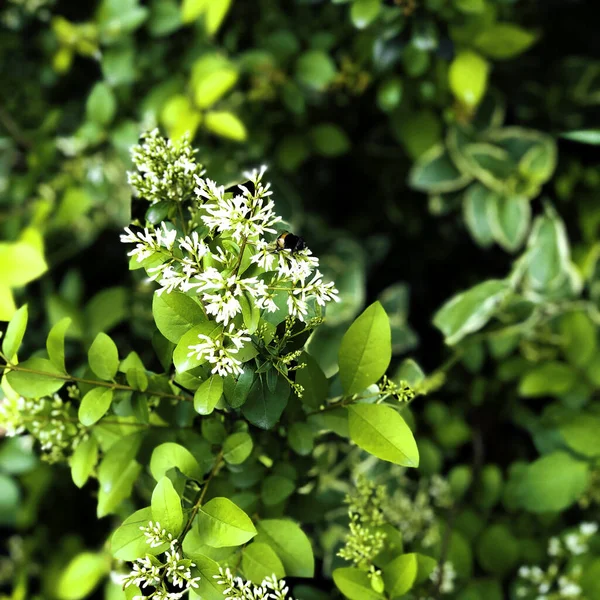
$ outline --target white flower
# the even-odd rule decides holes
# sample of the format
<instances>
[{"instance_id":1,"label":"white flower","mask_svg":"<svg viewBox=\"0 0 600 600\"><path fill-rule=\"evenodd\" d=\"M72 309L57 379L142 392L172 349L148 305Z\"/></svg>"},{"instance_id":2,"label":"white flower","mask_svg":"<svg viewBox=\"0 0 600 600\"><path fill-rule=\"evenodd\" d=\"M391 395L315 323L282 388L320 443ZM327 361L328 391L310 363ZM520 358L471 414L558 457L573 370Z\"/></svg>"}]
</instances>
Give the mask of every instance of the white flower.
<instances>
[{"instance_id":1,"label":"white flower","mask_svg":"<svg viewBox=\"0 0 600 600\"><path fill-rule=\"evenodd\" d=\"M598 524L593 522L584 522L580 524L579 529L582 534L586 536L591 536L595 534L598 530Z\"/></svg>"},{"instance_id":2,"label":"white flower","mask_svg":"<svg viewBox=\"0 0 600 600\"><path fill-rule=\"evenodd\" d=\"M235 356L244 345L245 342L250 342L251 340L246 330L241 329L235 332L233 330L234 324L232 323L227 331L223 331L220 336L215 338L199 333L198 338L202 341L198 344L189 346L189 350L188 357L196 355L197 360L205 360L214 365L211 373L223 376L230 374L241 374L243 371L241 367L242 363Z\"/></svg>"},{"instance_id":3,"label":"white flower","mask_svg":"<svg viewBox=\"0 0 600 600\"><path fill-rule=\"evenodd\" d=\"M141 232L134 233L129 227L125 228L126 235L122 234L119 239L123 243L135 243L136 247L128 253L128 256L135 256L137 261L140 262L153 255L155 252L160 251L160 245L154 235L146 228Z\"/></svg>"},{"instance_id":4,"label":"white flower","mask_svg":"<svg viewBox=\"0 0 600 600\"><path fill-rule=\"evenodd\" d=\"M179 245L180 249L184 250L194 255L198 259L200 259L210 252L208 247L199 237L198 232L194 231L190 235L179 239Z\"/></svg>"},{"instance_id":5,"label":"white flower","mask_svg":"<svg viewBox=\"0 0 600 600\"><path fill-rule=\"evenodd\" d=\"M579 555L584 553L587 551L588 547L584 540L580 535L573 533L564 536L564 542L566 546L571 553L575 555Z\"/></svg>"},{"instance_id":6,"label":"white flower","mask_svg":"<svg viewBox=\"0 0 600 600\"><path fill-rule=\"evenodd\" d=\"M155 548L167 543L173 546L178 543L178 540L174 538L172 534L167 532L164 528L162 528L159 522L150 521L147 526L140 526L139 529L143 532L146 539L146 543L150 545L151 548Z\"/></svg>"},{"instance_id":7,"label":"white flower","mask_svg":"<svg viewBox=\"0 0 600 600\"><path fill-rule=\"evenodd\" d=\"M254 245L255 252L250 259L252 263L256 264L267 271L271 271L276 260L276 256L273 249L272 245L263 240L258 240Z\"/></svg>"},{"instance_id":8,"label":"white flower","mask_svg":"<svg viewBox=\"0 0 600 600\"><path fill-rule=\"evenodd\" d=\"M155 230L156 240L157 244L164 247L168 250L172 250L175 240L177 236L177 232L175 228L168 230L165 223L166 222L162 222L161 227Z\"/></svg>"}]
</instances>

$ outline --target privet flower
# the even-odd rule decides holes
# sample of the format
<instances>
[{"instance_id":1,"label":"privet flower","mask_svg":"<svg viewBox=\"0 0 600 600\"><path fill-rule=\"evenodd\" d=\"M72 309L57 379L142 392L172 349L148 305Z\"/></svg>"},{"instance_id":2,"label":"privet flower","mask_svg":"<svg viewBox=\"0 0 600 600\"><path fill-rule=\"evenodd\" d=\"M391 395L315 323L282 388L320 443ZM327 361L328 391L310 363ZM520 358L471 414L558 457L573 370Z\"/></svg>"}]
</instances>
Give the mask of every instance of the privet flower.
<instances>
[{"instance_id":1,"label":"privet flower","mask_svg":"<svg viewBox=\"0 0 600 600\"><path fill-rule=\"evenodd\" d=\"M146 543L152 548L156 548L168 543L168 548L164 554L157 556L147 554L133 561L132 570L120 580L124 588L134 585L143 589L154 588L149 595L139 596L139 599L152 598L156 600L178 600L182 598L192 589L198 588L199 576L193 576L192 569L196 567L195 563L183 557L179 548L179 542L158 523L150 521L147 526L140 526L140 530L144 532ZM179 588L179 591L169 591L166 586L167 582L172 587Z\"/></svg>"},{"instance_id":2,"label":"privet flower","mask_svg":"<svg viewBox=\"0 0 600 600\"><path fill-rule=\"evenodd\" d=\"M218 584L224 587L223 594L225 600L235 600L239 599L244 600L295 600L290 596L288 596L289 588L284 580L278 580L275 575L269 576L264 579L260 585L256 585L249 581L245 580L240 577L234 577L229 568L219 567L219 575L212 576L216 579Z\"/></svg>"},{"instance_id":3,"label":"privet flower","mask_svg":"<svg viewBox=\"0 0 600 600\"><path fill-rule=\"evenodd\" d=\"M178 291L196 298L207 317L222 327L198 336L199 342L189 346L189 355L213 364L212 373L223 376L242 373L239 354L244 345L254 343L242 317L244 310L256 308L264 314L285 311L292 320L304 321L306 330L316 326L315 304L321 307L339 298L333 283L324 281L322 273L318 269L319 261L308 248L294 251L277 247L275 226L282 220L275 212L270 184L263 182L265 167L245 174L251 185L240 185L233 194L209 178L203 178L201 168L195 162L189 140L184 140L175 145L160 138L156 130L145 136L143 144L134 148L132 154L139 173L130 174L129 179L138 194L153 203L163 201L178 202L177 227L168 221L155 228L149 226L138 232L126 227L120 241L135 245L129 253L159 285L158 295Z\"/></svg>"}]
</instances>

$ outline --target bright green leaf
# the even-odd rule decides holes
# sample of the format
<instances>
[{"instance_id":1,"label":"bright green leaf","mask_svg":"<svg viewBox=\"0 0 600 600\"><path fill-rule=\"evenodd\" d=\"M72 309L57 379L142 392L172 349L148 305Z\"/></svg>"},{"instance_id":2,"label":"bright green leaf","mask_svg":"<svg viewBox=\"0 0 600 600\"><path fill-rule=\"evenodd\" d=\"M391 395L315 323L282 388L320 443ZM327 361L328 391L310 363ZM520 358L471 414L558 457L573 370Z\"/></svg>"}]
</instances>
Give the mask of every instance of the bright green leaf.
<instances>
[{"instance_id":1,"label":"bright green leaf","mask_svg":"<svg viewBox=\"0 0 600 600\"><path fill-rule=\"evenodd\" d=\"M253 447L253 442L251 436L245 432L238 432L228 436L223 444L222 450L225 461L235 465L243 463L251 454Z\"/></svg>"},{"instance_id":2,"label":"bright green leaf","mask_svg":"<svg viewBox=\"0 0 600 600\"><path fill-rule=\"evenodd\" d=\"M183 528L183 514L180 497L175 490L171 481L168 477L164 476L158 482L153 491L151 504L153 521L159 522L162 527L176 539Z\"/></svg>"},{"instance_id":3,"label":"bright green leaf","mask_svg":"<svg viewBox=\"0 0 600 600\"><path fill-rule=\"evenodd\" d=\"M227 498L214 498L202 506L198 514L198 529L205 543L216 548L243 545L257 534L256 528L247 514Z\"/></svg>"},{"instance_id":4,"label":"bright green leaf","mask_svg":"<svg viewBox=\"0 0 600 600\"><path fill-rule=\"evenodd\" d=\"M112 339L104 333L99 333L94 340L88 352L89 365L93 372L101 379L109 381L113 380L117 373L119 366L118 350L116 345Z\"/></svg>"},{"instance_id":5,"label":"bright green leaf","mask_svg":"<svg viewBox=\"0 0 600 600\"><path fill-rule=\"evenodd\" d=\"M223 378L218 375L212 375L199 386L194 395L194 408L199 415L207 415L211 414L223 394Z\"/></svg>"},{"instance_id":6,"label":"bright green leaf","mask_svg":"<svg viewBox=\"0 0 600 600\"><path fill-rule=\"evenodd\" d=\"M11 319L8 325L2 341L2 351L8 361L12 361L17 353L23 339L26 330L28 319L28 308L26 304L17 310Z\"/></svg>"}]
</instances>

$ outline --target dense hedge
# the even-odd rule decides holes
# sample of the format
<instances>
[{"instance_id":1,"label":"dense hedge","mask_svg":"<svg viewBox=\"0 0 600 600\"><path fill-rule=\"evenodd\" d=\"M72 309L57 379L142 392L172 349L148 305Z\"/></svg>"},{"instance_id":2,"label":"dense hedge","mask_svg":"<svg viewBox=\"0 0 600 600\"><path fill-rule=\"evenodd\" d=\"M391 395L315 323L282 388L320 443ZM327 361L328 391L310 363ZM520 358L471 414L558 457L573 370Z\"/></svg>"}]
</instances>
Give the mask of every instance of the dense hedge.
<instances>
[{"instance_id":1,"label":"dense hedge","mask_svg":"<svg viewBox=\"0 0 600 600\"><path fill-rule=\"evenodd\" d=\"M2 390L0 394L0 599L167 598L426 599L599 599L600 407L599 167L600 49L594 3L581 0L126 0L8 0L0 9L0 296Z\"/></svg>"}]
</instances>

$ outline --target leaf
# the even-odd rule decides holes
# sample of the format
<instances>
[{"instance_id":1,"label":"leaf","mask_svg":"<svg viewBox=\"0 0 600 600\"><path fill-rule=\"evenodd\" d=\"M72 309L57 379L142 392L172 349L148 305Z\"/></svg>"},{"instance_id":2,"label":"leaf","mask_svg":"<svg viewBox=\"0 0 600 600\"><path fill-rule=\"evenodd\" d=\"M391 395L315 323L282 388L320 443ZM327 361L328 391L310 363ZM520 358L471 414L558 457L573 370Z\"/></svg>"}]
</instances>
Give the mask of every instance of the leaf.
<instances>
[{"instance_id":1,"label":"leaf","mask_svg":"<svg viewBox=\"0 0 600 600\"><path fill-rule=\"evenodd\" d=\"M377 17L381 8L381 0L355 0L352 4L350 11L350 16L353 24L356 28L361 29L368 27Z\"/></svg>"},{"instance_id":2,"label":"leaf","mask_svg":"<svg viewBox=\"0 0 600 600\"><path fill-rule=\"evenodd\" d=\"M302 403L310 408L315 409L325 403L329 388L329 384L325 375L316 360L310 354L302 353L298 359L299 364L305 363L305 367L296 372L296 382L303 387L301 399Z\"/></svg>"},{"instance_id":3,"label":"leaf","mask_svg":"<svg viewBox=\"0 0 600 600\"><path fill-rule=\"evenodd\" d=\"M355 567L348 567L346 568L338 568L333 571L333 578L336 585L348 600L383 600L385 596L373 590L368 573Z\"/></svg>"},{"instance_id":4,"label":"leaf","mask_svg":"<svg viewBox=\"0 0 600 600\"><path fill-rule=\"evenodd\" d=\"M7 321L11 319L14 315L17 309L15 303L12 291L7 285L0 284L0 321Z\"/></svg>"},{"instance_id":5,"label":"leaf","mask_svg":"<svg viewBox=\"0 0 600 600\"><path fill-rule=\"evenodd\" d=\"M182 336L192 328L207 320L199 304L185 294L173 290L171 293L153 294L152 309L153 315L157 328L166 339L175 344L179 342Z\"/></svg>"},{"instance_id":6,"label":"leaf","mask_svg":"<svg viewBox=\"0 0 600 600\"><path fill-rule=\"evenodd\" d=\"M65 317L56 323L49 332L46 342L46 347L50 361L60 370L64 373L66 373L65 361L65 338L66 332L72 321L70 317Z\"/></svg>"},{"instance_id":7,"label":"leaf","mask_svg":"<svg viewBox=\"0 0 600 600\"><path fill-rule=\"evenodd\" d=\"M463 215L468 228L472 236L479 245L486 248L492 245L494 238L488 219L488 205L496 202L497 194L479 183L474 183L468 189L465 195L463 205Z\"/></svg>"},{"instance_id":8,"label":"leaf","mask_svg":"<svg viewBox=\"0 0 600 600\"><path fill-rule=\"evenodd\" d=\"M569 140L586 144L596 145L600 145L600 128L595 130L578 130L564 133L559 136L563 138Z\"/></svg>"},{"instance_id":9,"label":"leaf","mask_svg":"<svg viewBox=\"0 0 600 600\"><path fill-rule=\"evenodd\" d=\"M296 63L296 78L301 84L318 91L323 91L332 81L336 74L336 67L335 63L329 55L321 50L309 50L300 55Z\"/></svg>"},{"instance_id":10,"label":"leaf","mask_svg":"<svg viewBox=\"0 0 600 600\"><path fill-rule=\"evenodd\" d=\"M119 364L118 350L116 345L112 339L106 334L101 332L95 338L88 352L89 365L95 375L104 380L110 381L114 380L118 370Z\"/></svg>"},{"instance_id":11,"label":"leaf","mask_svg":"<svg viewBox=\"0 0 600 600\"><path fill-rule=\"evenodd\" d=\"M204 117L204 125L207 130L217 135L237 141L244 141L247 137L247 131L243 122L234 114L228 111L208 111Z\"/></svg>"},{"instance_id":12,"label":"leaf","mask_svg":"<svg viewBox=\"0 0 600 600\"><path fill-rule=\"evenodd\" d=\"M170 138L177 141L182 139L186 135L193 139L202 121L203 115L192 103L189 97L184 95L174 95L161 107L160 120L165 127Z\"/></svg>"},{"instance_id":13,"label":"leaf","mask_svg":"<svg viewBox=\"0 0 600 600\"><path fill-rule=\"evenodd\" d=\"M28 319L28 308L26 303L16 311L8 324L6 331L2 340L2 351L8 361L12 361L16 355L20 347L26 330Z\"/></svg>"},{"instance_id":14,"label":"leaf","mask_svg":"<svg viewBox=\"0 0 600 600\"><path fill-rule=\"evenodd\" d=\"M205 321L188 330L180 339L173 353L173 363L178 373L186 372L207 362L206 358L198 359L196 354L191 354L190 347L199 343L198 334L207 335L211 337L215 335L222 330L222 327L212 322Z\"/></svg>"},{"instance_id":15,"label":"leaf","mask_svg":"<svg viewBox=\"0 0 600 600\"><path fill-rule=\"evenodd\" d=\"M152 507L146 507L135 512L126 519L116 530L111 536L110 545L112 554L116 559L128 561L132 561L145 554L157 555L165 551L170 546L166 543L153 548L147 543L145 533L139 528L148 526L149 522L153 520Z\"/></svg>"},{"instance_id":16,"label":"leaf","mask_svg":"<svg viewBox=\"0 0 600 600\"><path fill-rule=\"evenodd\" d=\"M193 22L202 15L206 31L209 35L215 35L226 16L233 0L184 0L182 4L182 22L186 24Z\"/></svg>"},{"instance_id":17,"label":"leaf","mask_svg":"<svg viewBox=\"0 0 600 600\"><path fill-rule=\"evenodd\" d=\"M296 486L292 480L281 475L270 475L263 480L261 491L261 496L263 503L267 506L273 506L285 501L294 491Z\"/></svg>"},{"instance_id":18,"label":"leaf","mask_svg":"<svg viewBox=\"0 0 600 600\"><path fill-rule=\"evenodd\" d=\"M531 206L529 200L523 196L510 196L510 197L495 195L487 205L489 226L496 241L504 248L509 251L515 251L522 245L529 229L531 214Z\"/></svg>"},{"instance_id":19,"label":"leaf","mask_svg":"<svg viewBox=\"0 0 600 600\"><path fill-rule=\"evenodd\" d=\"M258 534L256 528L246 513L227 498L214 498L202 506L198 514L198 530L205 544L216 548L243 545Z\"/></svg>"},{"instance_id":20,"label":"leaf","mask_svg":"<svg viewBox=\"0 0 600 600\"><path fill-rule=\"evenodd\" d=\"M8 382L14 391L26 398L40 398L44 396L49 396L58 391L65 384L65 377L49 360L41 358L34 357L18 364L19 371L9 371L6 375Z\"/></svg>"},{"instance_id":21,"label":"leaf","mask_svg":"<svg viewBox=\"0 0 600 600\"><path fill-rule=\"evenodd\" d=\"M568 447L580 455L592 458L600 455L600 417L592 414L578 414L569 419L566 423L560 425L559 429L560 433Z\"/></svg>"},{"instance_id":22,"label":"leaf","mask_svg":"<svg viewBox=\"0 0 600 600\"><path fill-rule=\"evenodd\" d=\"M478 54L469 50L464 50L459 52L451 63L448 74L450 88L455 97L463 104L467 107L472 108L476 107L482 99L487 89L489 69L489 63Z\"/></svg>"},{"instance_id":23,"label":"leaf","mask_svg":"<svg viewBox=\"0 0 600 600\"><path fill-rule=\"evenodd\" d=\"M560 396L570 390L576 382L578 376L576 371L569 365L556 361L548 361L537 366L526 373L519 382L519 394L524 397L537 397L550 395L555 396Z\"/></svg>"},{"instance_id":24,"label":"leaf","mask_svg":"<svg viewBox=\"0 0 600 600\"><path fill-rule=\"evenodd\" d=\"M228 436L223 444L222 450L224 459L227 463L236 465L244 462L251 454L253 447L252 437L247 432L237 432Z\"/></svg>"},{"instance_id":25,"label":"leaf","mask_svg":"<svg viewBox=\"0 0 600 600\"><path fill-rule=\"evenodd\" d=\"M455 165L447 151L440 145L436 145L425 152L419 157L412 167L409 176L409 185L414 189L431 193L446 193L456 191L462 189L472 181L472 175L462 173Z\"/></svg>"},{"instance_id":26,"label":"leaf","mask_svg":"<svg viewBox=\"0 0 600 600\"><path fill-rule=\"evenodd\" d=\"M519 542L507 527L501 524L495 524L485 530L480 537L478 541L476 551L479 564L487 571L501 577L505 575L515 567L519 560L520 556L520 549Z\"/></svg>"},{"instance_id":27,"label":"leaf","mask_svg":"<svg viewBox=\"0 0 600 600\"><path fill-rule=\"evenodd\" d=\"M524 52L532 46L537 40L538 36L512 23L495 23L486 27L475 37L474 44L482 53L491 58L497 60L504 60L512 58Z\"/></svg>"},{"instance_id":28,"label":"leaf","mask_svg":"<svg viewBox=\"0 0 600 600\"><path fill-rule=\"evenodd\" d=\"M482 328L496 312L499 306L508 296L511 290L507 281L499 280L488 280L477 285L472 288L453 297L442 306L434 316L433 323L445 336L447 344L454 345L466 336Z\"/></svg>"},{"instance_id":29,"label":"leaf","mask_svg":"<svg viewBox=\"0 0 600 600\"><path fill-rule=\"evenodd\" d=\"M387 370L391 359L391 331L389 319L380 302L377 301L368 307L352 324L343 337L339 352L339 374L343 389L349 396L360 392L379 380Z\"/></svg>"},{"instance_id":30,"label":"leaf","mask_svg":"<svg viewBox=\"0 0 600 600\"><path fill-rule=\"evenodd\" d=\"M417 554L413 553L400 555L383 567L383 576L386 592L392 597L402 596L408 592L416 582L418 570L418 563Z\"/></svg>"},{"instance_id":31,"label":"leaf","mask_svg":"<svg viewBox=\"0 0 600 600\"><path fill-rule=\"evenodd\" d=\"M0 242L0 280L3 286L10 287L21 287L38 278L49 269L44 257L43 249L37 245L25 240L21 240L16 242Z\"/></svg>"},{"instance_id":32,"label":"leaf","mask_svg":"<svg viewBox=\"0 0 600 600\"><path fill-rule=\"evenodd\" d=\"M159 480L166 475L167 471L176 467L187 477L199 481L202 479L203 473L197 460L187 448L176 443L169 442L158 445L153 451L150 461L150 471L155 480Z\"/></svg>"},{"instance_id":33,"label":"leaf","mask_svg":"<svg viewBox=\"0 0 600 600\"><path fill-rule=\"evenodd\" d=\"M193 555L192 558L201 577L197 587L190 594L190 600L194 599L201 600L223 600L223 586L219 585L215 579L220 573L218 563L208 557L201 555ZM191 594L197 594L194 596Z\"/></svg>"},{"instance_id":34,"label":"leaf","mask_svg":"<svg viewBox=\"0 0 600 600\"><path fill-rule=\"evenodd\" d=\"M106 83L101 81L95 84L90 94L87 99L86 106L86 113L87 119L103 127L108 125L113 119L116 113L117 103L114 95L111 89Z\"/></svg>"},{"instance_id":35,"label":"leaf","mask_svg":"<svg viewBox=\"0 0 600 600\"><path fill-rule=\"evenodd\" d=\"M380 459L404 466L411 467L417 467L419 463L419 452L411 430L399 413L389 406L365 404L355 404L348 407L349 429L350 437L359 447Z\"/></svg>"},{"instance_id":36,"label":"leaf","mask_svg":"<svg viewBox=\"0 0 600 600\"><path fill-rule=\"evenodd\" d=\"M90 552L82 552L74 557L68 564L57 580L55 592L57 600L81 600L89 596L93 590L97 587L101 580L107 576L110 570L110 563L104 555Z\"/></svg>"},{"instance_id":37,"label":"leaf","mask_svg":"<svg viewBox=\"0 0 600 600\"><path fill-rule=\"evenodd\" d=\"M194 62L192 67L191 86L194 92L195 105L202 109L206 109L212 106L234 86L238 78L238 74L237 70L233 64L223 56L216 54L206 54Z\"/></svg>"},{"instance_id":38,"label":"leaf","mask_svg":"<svg viewBox=\"0 0 600 600\"><path fill-rule=\"evenodd\" d=\"M87 326L87 333L90 337L94 337L99 333L108 331L126 319L129 313L129 298L128 291L122 287L113 287L101 291L94 295L86 305L84 311L84 315Z\"/></svg>"},{"instance_id":39,"label":"leaf","mask_svg":"<svg viewBox=\"0 0 600 600\"><path fill-rule=\"evenodd\" d=\"M314 446L314 438L315 436L312 428L307 423L296 422L291 425L288 432L288 442L293 451L302 456L307 456L311 454Z\"/></svg>"},{"instance_id":40,"label":"leaf","mask_svg":"<svg viewBox=\"0 0 600 600\"><path fill-rule=\"evenodd\" d=\"M255 373L249 364L245 363L242 367L242 372L239 376L230 375L225 378L223 392L227 403L233 408L238 408L244 404L253 385L254 381Z\"/></svg>"},{"instance_id":41,"label":"leaf","mask_svg":"<svg viewBox=\"0 0 600 600\"><path fill-rule=\"evenodd\" d=\"M310 578L314 577L314 558L310 540L297 524L289 520L277 519L268 519L257 522L258 534L255 543L266 543L276 552L284 567L286 575L290 577L303 577Z\"/></svg>"},{"instance_id":42,"label":"leaf","mask_svg":"<svg viewBox=\"0 0 600 600\"><path fill-rule=\"evenodd\" d=\"M113 399L113 390L105 387L94 387L88 392L84 396L79 407L78 414L78 418L82 424L89 427L102 418L106 413L110 407Z\"/></svg>"},{"instance_id":43,"label":"leaf","mask_svg":"<svg viewBox=\"0 0 600 600\"><path fill-rule=\"evenodd\" d=\"M268 544L253 542L244 549L242 556L242 567L245 578L251 581L256 585L260 585L265 578L273 575L279 579L284 578L286 574L282 562L275 552Z\"/></svg>"},{"instance_id":44,"label":"leaf","mask_svg":"<svg viewBox=\"0 0 600 600\"><path fill-rule=\"evenodd\" d=\"M180 497L175 490L171 481L168 477L164 476L158 482L153 490L151 504L153 521L160 523L161 527L163 528L175 538L179 536L183 527L183 514Z\"/></svg>"},{"instance_id":45,"label":"leaf","mask_svg":"<svg viewBox=\"0 0 600 600\"><path fill-rule=\"evenodd\" d=\"M322 123L311 128L309 134L313 144L317 153L327 157L332 157L339 156L347 152L350 147L350 141L347 135L338 125L331 123Z\"/></svg>"},{"instance_id":46,"label":"leaf","mask_svg":"<svg viewBox=\"0 0 600 600\"><path fill-rule=\"evenodd\" d=\"M596 327L586 312L571 312L562 316L560 320L559 326L562 350L568 362L577 367L585 367L592 359L596 351L597 344L596 333Z\"/></svg>"},{"instance_id":47,"label":"leaf","mask_svg":"<svg viewBox=\"0 0 600 600\"><path fill-rule=\"evenodd\" d=\"M564 452L556 451L537 460L525 467L517 486L517 495L520 506L526 510L534 513L557 512L564 510L575 503L587 488L589 481L589 469L587 464L573 458Z\"/></svg>"},{"instance_id":48,"label":"leaf","mask_svg":"<svg viewBox=\"0 0 600 600\"><path fill-rule=\"evenodd\" d=\"M78 488L82 488L85 484L95 468L98 458L98 444L95 437L91 436L79 443L70 459L71 474L73 481Z\"/></svg>"},{"instance_id":49,"label":"leaf","mask_svg":"<svg viewBox=\"0 0 600 600\"><path fill-rule=\"evenodd\" d=\"M213 375L206 380L199 386L194 395L194 408L199 415L210 415L223 394L223 378L218 375Z\"/></svg>"},{"instance_id":50,"label":"leaf","mask_svg":"<svg viewBox=\"0 0 600 600\"><path fill-rule=\"evenodd\" d=\"M281 377L278 377L275 389L272 391L263 383L259 377L255 379L246 401L242 407L242 414L249 422L258 427L265 430L273 428L279 420L287 404L290 392L289 384Z\"/></svg>"}]
</instances>

